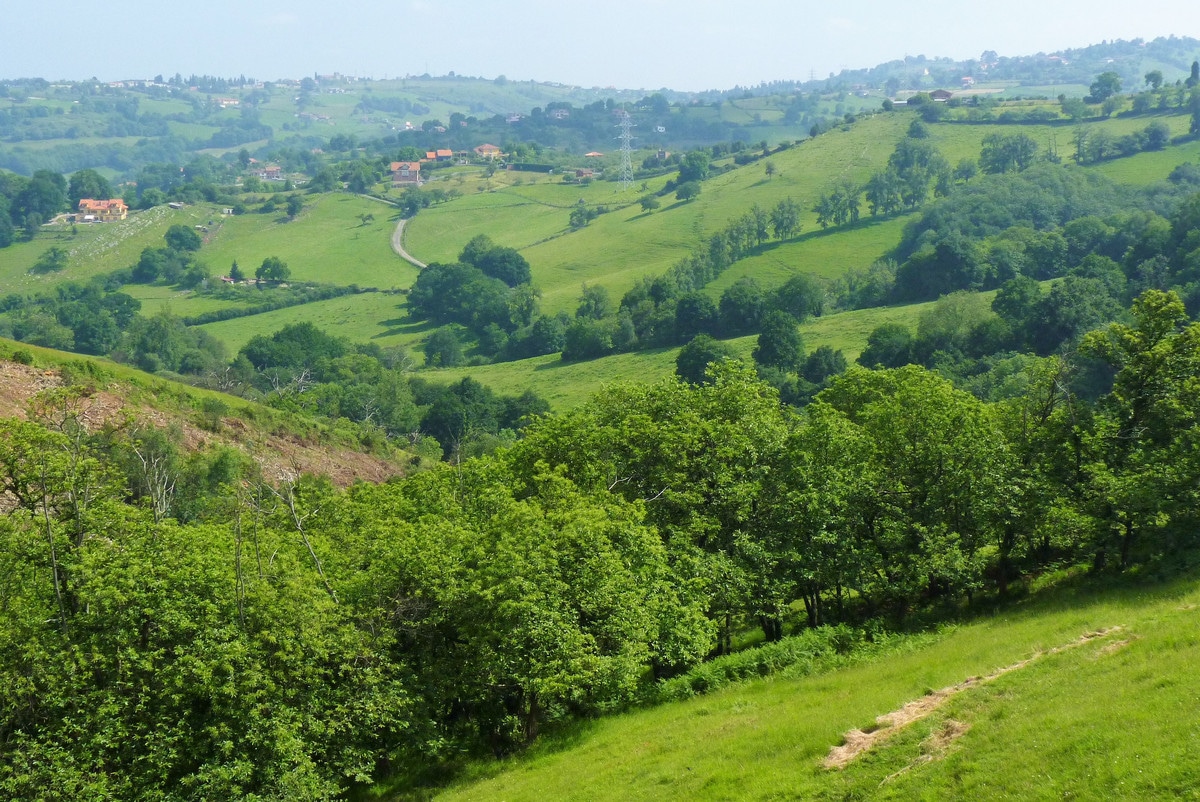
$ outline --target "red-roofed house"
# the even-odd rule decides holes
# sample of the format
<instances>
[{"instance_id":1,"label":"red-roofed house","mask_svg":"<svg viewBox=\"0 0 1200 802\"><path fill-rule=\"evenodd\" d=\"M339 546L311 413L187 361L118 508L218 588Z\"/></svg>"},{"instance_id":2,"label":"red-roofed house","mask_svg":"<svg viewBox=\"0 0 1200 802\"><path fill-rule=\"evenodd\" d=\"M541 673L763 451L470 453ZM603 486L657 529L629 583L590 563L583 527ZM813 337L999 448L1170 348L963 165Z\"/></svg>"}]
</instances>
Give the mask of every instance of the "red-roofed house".
<instances>
[{"instance_id":1,"label":"red-roofed house","mask_svg":"<svg viewBox=\"0 0 1200 802\"><path fill-rule=\"evenodd\" d=\"M502 152L500 148L489 143L485 143L474 148L474 152L479 156L483 158L494 159L500 156Z\"/></svg>"},{"instance_id":2,"label":"red-roofed house","mask_svg":"<svg viewBox=\"0 0 1200 802\"><path fill-rule=\"evenodd\" d=\"M252 166L250 170L251 175L255 176L262 180L277 181L283 181L284 178L281 167L276 165L264 165L262 166Z\"/></svg>"},{"instance_id":3,"label":"red-roofed house","mask_svg":"<svg viewBox=\"0 0 1200 802\"><path fill-rule=\"evenodd\" d=\"M390 170L392 174L392 185L397 186L414 184L419 185L421 182L419 162L401 161L390 163Z\"/></svg>"},{"instance_id":4,"label":"red-roofed house","mask_svg":"<svg viewBox=\"0 0 1200 802\"><path fill-rule=\"evenodd\" d=\"M86 220L90 218L95 221L106 222L127 219L128 208L122 199L86 199L80 199L78 206L78 214Z\"/></svg>"}]
</instances>

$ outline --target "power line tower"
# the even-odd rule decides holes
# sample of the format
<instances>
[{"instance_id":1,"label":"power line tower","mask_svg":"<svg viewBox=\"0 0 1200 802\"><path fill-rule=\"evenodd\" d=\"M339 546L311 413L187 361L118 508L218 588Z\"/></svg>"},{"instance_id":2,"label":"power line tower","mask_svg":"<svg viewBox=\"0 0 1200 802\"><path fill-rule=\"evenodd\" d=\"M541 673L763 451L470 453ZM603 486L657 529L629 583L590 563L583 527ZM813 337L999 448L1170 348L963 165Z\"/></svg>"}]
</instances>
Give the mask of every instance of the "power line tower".
<instances>
[{"instance_id":1,"label":"power line tower","mask_svg":"<svg viewBox=\"0 0 1200 802\"><path fill-rule=\"evenodd\" d=\"M626 111L622 113L618 127L622 130L617 138L621 143L621 156L620 181L622 191L627 191L632 187L634 178L632 160L632 142L634 138L631 131L634 125L630 114Z\"/></svg>"}]
</instances>

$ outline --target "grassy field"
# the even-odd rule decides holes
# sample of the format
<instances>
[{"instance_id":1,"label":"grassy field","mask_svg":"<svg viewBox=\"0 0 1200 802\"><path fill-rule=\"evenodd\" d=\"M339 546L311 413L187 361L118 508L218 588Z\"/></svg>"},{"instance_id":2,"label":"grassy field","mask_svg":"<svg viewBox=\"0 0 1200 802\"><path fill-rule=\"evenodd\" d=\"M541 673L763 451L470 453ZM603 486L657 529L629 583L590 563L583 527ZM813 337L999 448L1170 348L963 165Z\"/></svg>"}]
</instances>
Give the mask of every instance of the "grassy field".
<instances>
[{"instance_id":1,"label":"grassy field","mask_svg":"<svg viewBox=\"0 0 1200 802\"><path fill-rule=\"evenodd\" d=\"M141 301L143 315L149 316L161 311L167 311L177 317L188 317L234 306L231 302L197 294L191 291L178 291L166 286L156 285L127 285L121 291Z\"/></svg>"},{"instance_id":2,"label":"grassy field","mask_svg":"<svg viewBox=\"0 0 1200 802\"><path fill-rule=\"evenodd\" d=\"M292 323L303 321L310 322L334 336L347 338L355 342L376 343L382 346L414 346L434 327L424 323L412 324L405 317L403 296L382 292L374 292L345 296L250 316L207 324L201 327L224 342L231 352L235 352L256 334L268 335ZM176 315L183 313L173 306Z\"/></svg>"},{"instance_id":3,"label":"grassy field","mask_svg":"<svg viewBox=\"0 0 1200 802\"><path fill-rule=\"evenodd\" d=\"M69 224L44 225L32 241L21 241L0 250L0 284L8 291L30 292L66 281L75 281L135 264L144 247L164 247L163 235L172 224L197 225L219 218L219 209L207 204L200 204L177 210L164 206L133 213L124 221L73 227ZM61 272L37 276L27 272L37 260L49 247L61 247L69 252L68 266ZM208 254L201 252L201 259L205 260Z\"/></svg>"},{"instance_id":4,"label":"grassy field","mask_svg":"<svg viewBox=\"0 0 1200 802\"><path fill-rule=\"evenodd\" d=\"M724 227L730 220L744 213L755 203L767 209L786 197L793 197L805 211L801 224L810 232L815 226L815 217L808 211L821 193L843 176L862 181L886 159L902 124L900 118L882 116L844 131L835 131L773 156L778 173L768 180L761 163L714 176L706 182L699 199L681 204L668 197L662 209L646 215L636 206L601 216L584 229L531 247L524 252L534 269L535 281L543 290L543 307L549 311L573 308L583 283L603 285L618 298L642 276L662 273L710 234Z\"/></svg>"},{"instance_id":5,"label":"grassy field","mask_svg":"<svg viewBox=\"0 0 1200 802\"><path fill-rule=\"evenodd\" d=\"M417 271L391 251L390 240L397 218L395 209L379 202L343 193L330 193L304 197L306 206L295 220L288 222L283 214L250 214L223 218L212 231L199 257L216 272L225 273L235 259L244 272L251 275L267 256L277 256L289 266L292 279L344 285L355 284L386 289L410 286ZM374 219L363 224L359 214L373 214Z\"/></svg>"},{"instance_id":6,"label":"grassy field","mask_svg":"<svg viewBox=\"0 0 1200 802\"><path fill-rule=\"evenodd\" d=\"M581 362L564 362L556 355L483 366L436 370L423 374L436 381L455 382L467 375L501 393L518 394L532 388L557 410L567 409L582 403L605 385L620 381L650 382L674 373L678 347L610 356ZM908 306L857 310L815 318L801 325L800 329L806 349L810 352L823 345L842 351L847 360L853 362L865 347L868 335L878 326L888 322L898 322L914 326L919 315L932 305L927 303ZM757 339L756 335L726 340L740 357L749 360Z\"/></svg>"},{"instance_id":7,"label":"grassy field","mask_svg":"<svg viewBox=\"0 0 1200 802\"><path fill-rule=\"evenodd\" d=\"M1200 140L1185 143L1165 150L1141 153L1128 158L1112 160L1088 167L1087 169L1102 174L1119 183L1134 185L1147 185L1167 178L1173 169L1184 162L1200 162Z\"/></svg>"},{"instance_id":8,"label":"grassy field","mask_svg":"<svg viewBox=\"0 0 1200 802\"><path fill-rule=\"evenodd\" d=\"M739 261L705 288L715 300L729 286L742 277L753 277L766 288L778 286L797 273L807 274L829 279L837 278L851 269L867 268L895 247L910 216L902 216L878 220L867 217L854 225L823 230L818 228L785 243L770 243L751 256Z\"/></svg>"},{"instance_id":9,"label":"grassy field","mask_svg":"<svg viewBox=\"0 0 1200 802\"><path fill-rule=\"evenodd\" d=\"M1070 587L819 675L750 682L702 697L588 723L564 737L537 745L529 754L502 764L495 776L463 783L435 797L444 800L873 799L1136 799L1197 798L1200 772L1193 750L1200 733L1200 698L1192 678L1200 653L1200 583L1193 579L1162 586L1127 586L1096 592ZM821 763L849 730L876 728L875 719L924 698L929 711L841 769L825 769ZM933 693L973 678L986 678L944 695ZM496 763L475 768L479 775L497 771Z\"/></svg>"},{"instance_id":10,"label":"grassy field","mask_svg":"<svg viewBox=\"0 0 1200 802\"><path fill-rule=\"evenodd\" d=\"M438 181L430 186L445 189L458 189L466 194L459 199L421 211L405 228L405 247L426 263L455 261L465 244L476 235L488 235L498 244L523 250L567 231L571 207L581 200L590 205L613 202L613 183L597 182L587 186L563 184L559 176L499 173L492 179L493 191L479 192L474 189L483 185L477 178L467 181ZM524 179L520 185L512 185L516 179Z\"/></svg>"}]
</instances>

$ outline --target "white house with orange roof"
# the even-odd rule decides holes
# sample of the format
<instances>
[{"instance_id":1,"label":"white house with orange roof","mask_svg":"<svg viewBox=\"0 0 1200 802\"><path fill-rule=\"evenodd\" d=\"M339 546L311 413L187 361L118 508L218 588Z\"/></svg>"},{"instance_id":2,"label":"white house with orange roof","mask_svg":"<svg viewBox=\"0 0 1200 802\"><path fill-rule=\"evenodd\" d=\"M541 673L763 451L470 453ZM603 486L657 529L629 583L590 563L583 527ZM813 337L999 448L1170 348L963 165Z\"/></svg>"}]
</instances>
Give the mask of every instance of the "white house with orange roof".
<instances>
[{"instance_id":1,"label":"white house with orange roof","mask_svg":"<svg viewBox=\"0 0 1200 802\"><path fill-rule=\"evenodd\" d=\"M96 199L84 198L79 201L76 219L82 222L109 222L127 219L128 207L121 198L109 199Z\"/></svg>"}]
</instances>

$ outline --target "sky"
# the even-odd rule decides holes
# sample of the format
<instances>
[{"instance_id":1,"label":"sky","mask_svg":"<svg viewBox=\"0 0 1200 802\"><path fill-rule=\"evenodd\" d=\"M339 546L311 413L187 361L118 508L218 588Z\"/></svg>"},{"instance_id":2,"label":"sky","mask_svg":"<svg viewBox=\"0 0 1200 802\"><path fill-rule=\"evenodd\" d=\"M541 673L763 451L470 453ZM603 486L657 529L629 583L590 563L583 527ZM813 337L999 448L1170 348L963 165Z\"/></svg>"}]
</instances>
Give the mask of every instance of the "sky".
<instances>
[{"instance_id":1,"label":"sky","mask_svg":"<svg viewBox=\"0 0 1200 802\"><path fill-rule=\"evenodd\" d=\"M0 19L0 78L90 79L112 80L198 74L270 80L336 72L375 79L427 73L545 81L584 86L695 91L755 85L763 81L808 79L910 56L977 58L985 49L1012 56L1086 46L1108 39L1148 39L1170 35L1200 37L1200 3L1170 1L1046 0L913 0L884 3L865 0L759 0L745 5L729 0L609 0L592 4L566 0L212 0L176 4L138 0L87 6L5 0Z\"/></svg>"}]
</instances>

